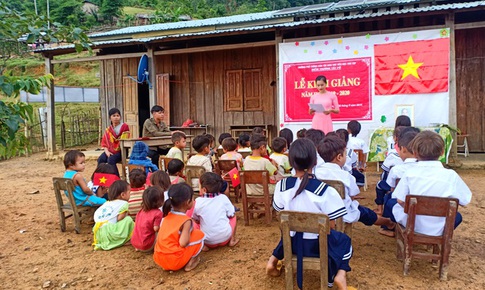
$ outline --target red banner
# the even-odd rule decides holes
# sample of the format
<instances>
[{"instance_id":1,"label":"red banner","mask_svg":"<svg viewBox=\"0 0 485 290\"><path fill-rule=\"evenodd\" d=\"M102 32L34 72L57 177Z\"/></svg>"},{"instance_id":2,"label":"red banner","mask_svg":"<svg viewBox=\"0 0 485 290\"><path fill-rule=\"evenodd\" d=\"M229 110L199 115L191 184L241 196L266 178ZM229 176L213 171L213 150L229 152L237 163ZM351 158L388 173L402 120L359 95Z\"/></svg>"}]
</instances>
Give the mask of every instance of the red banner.
<instances>
[{"instance_id":1,"label":"red banner","mask_svg":"<svg viewBox=\"0 0 485 290\"><path fill-rule=\"evenodd\" d=\"M372 120L372 102L370 89L371 59L370 57L362 58L346 59L331 61L324 61L300 63L288 63L283 65L284 79L284 94L285 98L284 111L284 122L310 122L312 117L308 112L309 108L308 104L311 97L314 93L318 92L315 85L315 78L320 75L327 76L328 84L327 90L336 93L340 108L340 114L332 114L333 121L368 120Z\"/></svg>"},{"instance_id":2,"label":"red banner","mask_svg":"<svg viewBox=\"0 0 485 290\"><path fill-rule=\"evenodd\" d=\"M448 91L449 51L450 42L449 38L443 38L439 39L402 42L378 45L375 45L374 49L375 53L375 95L381 95L428 93L444 92Z\"/></svg>"}]
</instances>

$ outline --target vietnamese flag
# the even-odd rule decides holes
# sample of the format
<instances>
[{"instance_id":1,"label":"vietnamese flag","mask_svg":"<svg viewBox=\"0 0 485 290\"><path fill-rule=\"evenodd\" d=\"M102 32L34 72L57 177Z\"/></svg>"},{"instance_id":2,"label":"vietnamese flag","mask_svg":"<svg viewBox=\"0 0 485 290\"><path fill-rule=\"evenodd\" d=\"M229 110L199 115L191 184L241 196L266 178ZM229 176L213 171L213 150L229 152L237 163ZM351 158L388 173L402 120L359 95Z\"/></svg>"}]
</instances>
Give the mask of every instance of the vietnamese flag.
<instances>
[{"instance_id":1,"label":"vietnamese flag","mask_svg":"<svg viewBox=\"0 0 485 290\"><path fill-rule=\"evenodd\" d=\"M95 173L93 177L93 184L97 186L101 186L108 187L112 185L115 181L120 180L120 179L117 175L105 173Z\"/></svg>"},{"instance_id":2,"label":"vietnamese flag","mask_svg":"<svg viewBox=\"0 0 485 290\"><path fill-rule=\"evenodd\" d=\"M238 167L235 167L228 172L228 173L231 180L232 184L233 187L237 187L240 183L240 179L239 172L237 168Z\"/></svg>"},{"instance_id":3,"label":"vietnamese flag","mask_svg":"<svg viewBox=\"0 0 485 290\"><path fill-rule=\"evenodd\" d=\"M448 91L448 86L450 47L450 38L439 38L441 39L401 42L377 45L374 46L375 66L375 95L412 94L446 92Z\"/></svg>"}]
</instances>

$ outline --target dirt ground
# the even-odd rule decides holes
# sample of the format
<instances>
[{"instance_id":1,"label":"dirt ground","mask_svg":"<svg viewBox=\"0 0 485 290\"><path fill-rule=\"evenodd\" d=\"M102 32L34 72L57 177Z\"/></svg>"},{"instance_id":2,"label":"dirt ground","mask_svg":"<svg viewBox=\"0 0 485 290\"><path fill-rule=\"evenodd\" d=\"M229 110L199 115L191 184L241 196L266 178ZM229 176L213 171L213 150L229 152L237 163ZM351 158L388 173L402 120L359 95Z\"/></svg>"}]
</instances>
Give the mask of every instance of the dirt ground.
<instances>
[{"instance_id":1,"label":"dirt ground","mask_svg":"<svg viewBox=\"0 0 485 290\"><path fill-rule=\"evenodd\" d=\"M81 234L76 234L72 221L68 220L66 232L61 232L51 177L62 177L64 169L61 161L45 161L43 152L27 158L23 157L0 162L1 203L0 208L1 231L0 244L0 289L74 288L79 289L91 288L134 289L284 289L284 274L278 278L270 278L265 275L264 268L267 260L280 238L276 217L270 226L265 225L262 220L251 220L250 226L243 226L242 214L238 212L238 232L241 242L234 248L226 247L202 253L202 263L193 272L165 272L154 263L150 254L135 252L131 245L109 251L93 251L91 227L83 224ZM361 224L354 225L352 242L354 255L350 263L352 270L348 275L348 285L361 289L485 289L485 228L481 227L485 205L483 191L485 187L484 170L457 171L475 194L470 205L460 209L464 220L461 226L455 231L449 269L448 282L439 282L438 270L426 261L416 260L412 262L410 276L402 276L402 265L395 257L396 245L395 240L377 234L378 227L367 227ZM373 208L374 190L379 174L372 169L368 174L370 186L367 192L361 193L365 198L360 203ZM317 273L305 272L305 289L316 289L320 286ZM85 176L90 176L96 165L96 160L88 160ZM38 194L31 194L38 189Z\"/></svg>"}]
</instances>

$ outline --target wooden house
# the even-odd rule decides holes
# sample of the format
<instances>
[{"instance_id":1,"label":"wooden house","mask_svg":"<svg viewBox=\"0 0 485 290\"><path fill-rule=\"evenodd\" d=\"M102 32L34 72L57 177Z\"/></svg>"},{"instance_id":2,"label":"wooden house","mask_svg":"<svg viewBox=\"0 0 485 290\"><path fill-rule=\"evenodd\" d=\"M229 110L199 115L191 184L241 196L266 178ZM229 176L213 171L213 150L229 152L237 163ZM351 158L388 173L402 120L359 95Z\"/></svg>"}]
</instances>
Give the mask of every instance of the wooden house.
<instances>
[{"instance_id":1,"label":"wooden house","mask_svg":"<svg viewBox=\"0 0 485 290\"><path fill-rule=\"evenodd\" d=\"M100 61L101 79L100 96L104 126L108 123L107 111L112 107L120 108L134 135L139 135L144 120L150 117L150 107L157 103L166 108L166 118L170 125L179 126L188 118L210 126L209 132L216 136L236 126L268 125L271 133L276 134L279 126L278 93L278 43L310 39L325 36L349 36L364 32L420 30L443 26L450 29L451 50L449 123L470 134L468 141L472 151L485 153L485 100L482 96L485 89L485 1L468 2L393 0L388 1L346 0L338 2L291 8L282 10L209 19L131 27L90 35L97 56L66 60L56 60L55 56L74 52L73 46L49 48L40 51L46 58L47 72L53 73L54 64L77 61ZM147 54L149 59L149 83L140 84L135 81L139 59L143 54ZM55 149L54 138L50 138L50 151ZM53 113L53 95L49 104ZM50 137L55 133L50 125Z\"/></svg>"}]
</instances>

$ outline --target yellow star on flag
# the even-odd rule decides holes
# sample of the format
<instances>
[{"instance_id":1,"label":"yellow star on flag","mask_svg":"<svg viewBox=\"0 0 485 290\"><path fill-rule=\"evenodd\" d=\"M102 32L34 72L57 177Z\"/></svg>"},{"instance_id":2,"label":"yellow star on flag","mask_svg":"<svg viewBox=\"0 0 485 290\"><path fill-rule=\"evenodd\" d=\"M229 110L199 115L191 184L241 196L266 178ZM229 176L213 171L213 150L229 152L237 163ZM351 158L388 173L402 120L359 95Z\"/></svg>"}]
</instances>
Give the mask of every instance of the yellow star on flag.
<instances>
[{"instance_id":1,"label":"yellow star on flag","mask_svg":"<svg viewBox=\"0 0 485 290\"><path fill-rule=\"evenodd\" d=\"M237 179L238 178L238 174L233 174L233 179Z\"/></svg>"},{"instance_id":2,"label":"yellow star on flag","mask_svg":"<svg viewBox=\"0 0 485 290\"><path fill-rule=\"evenodd\" d=\"M107 180L104 176L100 178L99 181L100 183L105 184Z\"/></svg>"},{"instance_id":3,"label":"yellow star on flag","mask_svg":"<svg viewBox=\"0 0 485 290\"><path fill-rule=\"evenodd\" d=\"M402 80L408 76L409 75L411 75L417 78L418 79L420 79L417 70L423 63L415 63L412 57L413 56L409 56L408 60L406 64L401 64L397 66L402 69L403 69L403 75L401 79Z\"/></svg>"}]
</instances>

